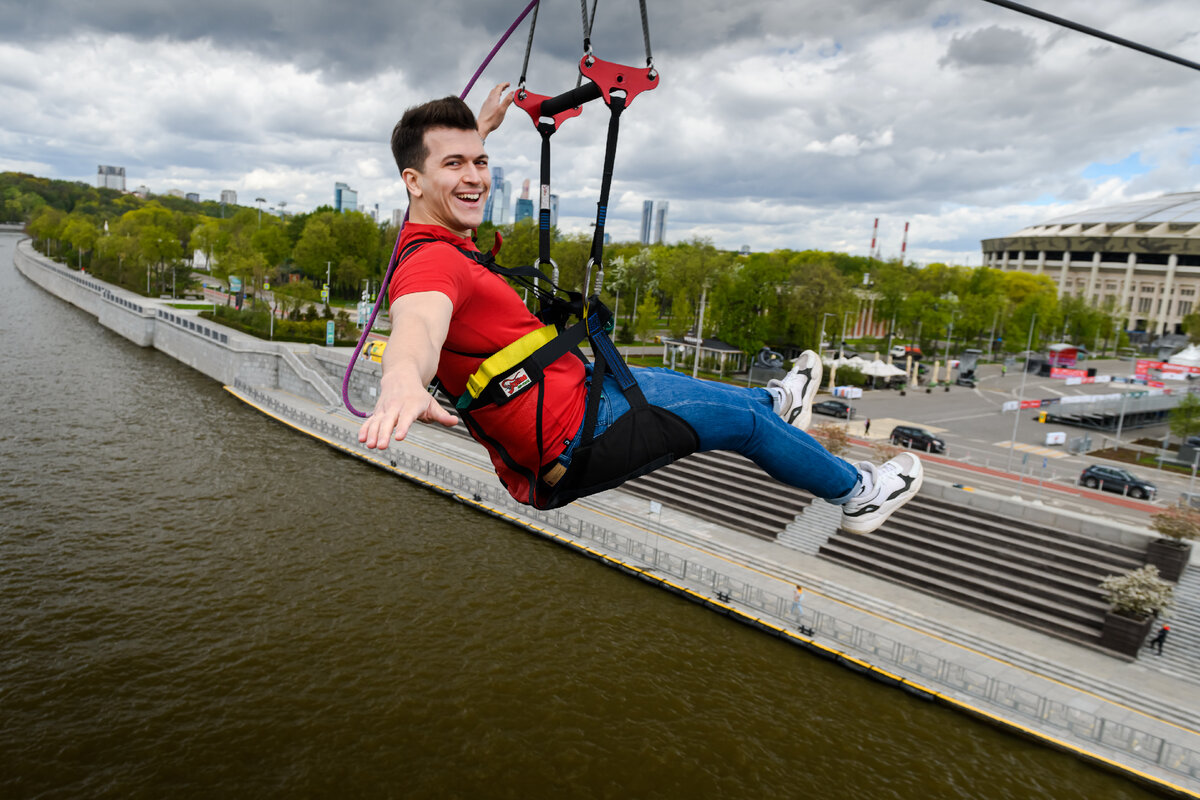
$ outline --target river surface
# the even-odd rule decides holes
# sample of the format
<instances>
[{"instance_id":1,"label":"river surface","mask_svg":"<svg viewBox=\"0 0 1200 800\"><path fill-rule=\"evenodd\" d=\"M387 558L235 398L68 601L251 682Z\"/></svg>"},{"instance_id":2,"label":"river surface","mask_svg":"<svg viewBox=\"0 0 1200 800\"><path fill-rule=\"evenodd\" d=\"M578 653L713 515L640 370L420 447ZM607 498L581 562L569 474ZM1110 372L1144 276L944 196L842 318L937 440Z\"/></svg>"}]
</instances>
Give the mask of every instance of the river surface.
<instances>
[{"instance_id":1,"label":"river surface","mask_svg":"<svg viewBox=\"0 0 1200 800\"><path fill-rule=\"evenodd\" d=\"M338 453L257 413L210 380L152 349L138 348L23 278L11 265L16 235L0 233L0 465L0 798L320 797L487 798L1137 798L1154 796L1120 777L883 686Z\"/></svg>"}]
</instances>

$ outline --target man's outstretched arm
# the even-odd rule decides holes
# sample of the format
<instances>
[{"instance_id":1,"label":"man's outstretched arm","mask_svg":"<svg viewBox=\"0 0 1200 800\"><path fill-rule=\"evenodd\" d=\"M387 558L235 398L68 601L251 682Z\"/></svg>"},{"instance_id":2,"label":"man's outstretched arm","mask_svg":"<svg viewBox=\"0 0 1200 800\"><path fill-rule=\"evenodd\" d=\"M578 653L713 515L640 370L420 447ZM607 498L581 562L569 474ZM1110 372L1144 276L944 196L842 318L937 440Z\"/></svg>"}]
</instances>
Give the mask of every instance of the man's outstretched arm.
<instances>
[{"instance_id":1,"label":"man's outstretched arm","mask_svg":"<svg viewBox=\"0 0 1200 800\"><path fill-rule=\"evenodd\" d=\"M391 308L391 315L395 322L382 361L381 393L372 414L360 428L358 440L373 449L385 449L392 435L398 442L404 439L414 421L436 422L448 427L455 425L459 419L441 407L426 388L435 375L441 349L446 337L453 309L450 299L440 292L419 292L402 296Z\"/></svg>"}]
</instances>

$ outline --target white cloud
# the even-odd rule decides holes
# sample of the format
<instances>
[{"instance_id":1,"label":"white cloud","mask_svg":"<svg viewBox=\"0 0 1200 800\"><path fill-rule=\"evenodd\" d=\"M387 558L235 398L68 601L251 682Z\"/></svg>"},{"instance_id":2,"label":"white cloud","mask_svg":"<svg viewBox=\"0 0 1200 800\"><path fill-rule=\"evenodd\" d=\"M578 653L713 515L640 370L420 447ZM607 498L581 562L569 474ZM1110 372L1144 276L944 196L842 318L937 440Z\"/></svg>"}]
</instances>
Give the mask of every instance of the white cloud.
<instances>
[{"instance_id":1,"label":"white cloud","mask_svg":"<svg viewBox=\"0 0 1200 800\"><path fill-rule=\"evenodd\" d=\"M827 248L866 253L875 216L885 254L898 254L904 220L910 220L909 257L978 262L979 239L1008 234L1031 222L1094 205L1198 187L1200 151L1190 115L1196 76L1188 70L994 7L938 0L725 3L714 0L658 0L649 6L660 87L636 99L624 115L608 229L617 238L637 237L643 199L669 200L668 239L704 237L730 248ZM392 126L406 105L459 90L516 9L452 0L397 9L368 0L352 9L266 0L221 3L222 13L129 0L108 10L73 0L46 0L55 26L35 27L5 0L0 9L14 24L0 31L0 167L93 182L96 163L126 165L130 185L185 189L212 198L224 187L301 210L332 202L333 182L345 181L386 214L406 201L386 144ZM1156 0L1151 12L1126 0L1059 0L1052 12L1200 60L1200 21L1188 0ZM585 233L595 209L608 113L596 102L554 135L554 190L561 198L560 225ZM572 87L580 42L577 11L549 4L542 10L529 76L531 90L549 95ZM517 110L488 144L517 193L524 178L537 179L539 140L526 114ZM602 8L592 42L601 57L636 65L643 58L636 5ZM518 74L526 29L521 28L478 84L471 102L478 104L490 84ZM1128 178L1084 179L1088 164L1118 162L1137 152L1150 170Z\"/></svg>"}]
</instances>

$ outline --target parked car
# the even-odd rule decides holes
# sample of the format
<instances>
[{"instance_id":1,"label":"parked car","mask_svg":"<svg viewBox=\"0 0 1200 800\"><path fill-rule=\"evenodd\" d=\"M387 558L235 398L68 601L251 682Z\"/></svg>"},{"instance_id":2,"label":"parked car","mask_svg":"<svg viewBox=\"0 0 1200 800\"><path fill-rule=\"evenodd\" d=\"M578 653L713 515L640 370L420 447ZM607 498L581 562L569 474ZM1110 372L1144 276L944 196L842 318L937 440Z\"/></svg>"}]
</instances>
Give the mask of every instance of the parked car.
<instances>
[{"instance_id":1,"label":"parked car","mask_svg":"<svg viewBox=\"0 0 1200 800\"><path fill-rule=\"evenodd\" d=\"M1085 468L1080 475L1079 484L1089 488L1098 488L1103 490L1125 494L1138 499L1149 500L1154 497L1157 491L1156 485L1148 481L1138 478L1123 468L1097 465L1092 465Z\"/></svg>"},{"instance_id":2,"label":"parked car","mask_svg":"<svg viewBox=\"0 0 1200 800\"><path fill-rule=\"evenodd\" d=\"M813 404L813 412L847 419L852 418L855 414L855 410L846 402L838 400L827 400Z\"/></svg>"},{"instance_id":3,"label":"parked car","mask_svg":"<svg viewBox=\"0 0 1200 800\"><path fill-rule=\"evenodd\" d=\"M936 453L944 453L946 449L945 442L928 430L914 426L906 426L900 425L893 428L890 437L891 444L899 445L912 449Z\"/></svg>"},{"instance_id":4,"label":"parked car","mask_svg":"<svg viewBox=\"0 0 1200 800\"><path fill-rule=\"evenodd\" d=\"M895 345L888 351L894 360L902 360L907 356L911 356L914 361L920 361L923 356L919 346L913 345Z\"/></svg>"},{"instance_id":5,"label":"parked car","mask_svg":"<svg viewBox=\"0 0 1200 800\"><path fill-rule=\"evenodd\" d=\"M970 377L963 377L961 376L956 379L955 384L960 386L964 386L970 388L976 388L976 382L974 378Z\"/></svg>"},{"instance_id":6,"label":"parked car","mask_svg":"<svg viewBox=\"0 0 1200 800\"><path fill-rule=\"evenodd\" d=\"M387 341L375 340L367 343L361 352L361 358L381 363L384 351L387 345Z\"/></svg>"}]
</instances>

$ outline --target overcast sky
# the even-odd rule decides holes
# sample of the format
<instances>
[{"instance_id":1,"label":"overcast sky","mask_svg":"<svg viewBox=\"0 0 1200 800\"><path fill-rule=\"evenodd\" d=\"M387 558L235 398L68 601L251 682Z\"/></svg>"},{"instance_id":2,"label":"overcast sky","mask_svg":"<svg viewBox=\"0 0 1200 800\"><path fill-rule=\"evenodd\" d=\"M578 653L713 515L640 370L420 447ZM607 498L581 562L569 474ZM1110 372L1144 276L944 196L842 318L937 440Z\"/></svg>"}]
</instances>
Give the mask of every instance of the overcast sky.
<instances>
[{"instance_id":1,"label":"overcast sky","mask_svg":"<svg viewBox=\"0 0 1200 800\"><path fill-rule=\"evenodd\" d=\"M1200 73L975 0L648 0L651 41L661 86L636 98L624 115L608 227L618 241L638 238L642 200L669 200L667 241L706 236L721 248L821 248L866 255L877 216L883 256L899 255L904 221L911 221L907 255L919 262L980 263L980 242L1068 212L1167 192L1200 190ZM0 0L0 168L94 184L97 164L126 166L128 188L178 189L212 199L231 188L247 206L258 196L296 211L332 203L334 181L347 182L386 218L406 201L387 143L391 129L406 106L462 90L473 71L528 0L365 0L347 3L330 0ZM1200 19L1195 0L1026 0L1032 6L1200 62ZM608 112L595 102L556 133L554 191L561 196L560 228L582 231L594 213ZM576 0L546 0L540 13L528 77L529 90L551 96L574 86L582 43L580 8ZM638 66L645 58L636 0L601 0L592 41L599 58ZM516 109L488 143L493 165L503 166L516 191L526 177L536 185L540 140L526 114ZM525 21L467 99L477 109L492 83L518 79L529 25Z\"/></svg>"}]
</instances>

